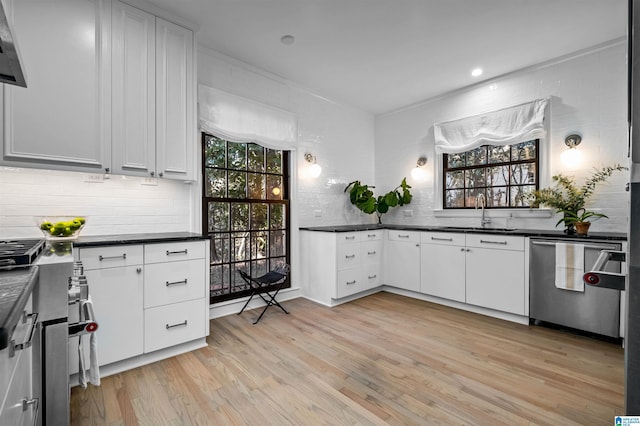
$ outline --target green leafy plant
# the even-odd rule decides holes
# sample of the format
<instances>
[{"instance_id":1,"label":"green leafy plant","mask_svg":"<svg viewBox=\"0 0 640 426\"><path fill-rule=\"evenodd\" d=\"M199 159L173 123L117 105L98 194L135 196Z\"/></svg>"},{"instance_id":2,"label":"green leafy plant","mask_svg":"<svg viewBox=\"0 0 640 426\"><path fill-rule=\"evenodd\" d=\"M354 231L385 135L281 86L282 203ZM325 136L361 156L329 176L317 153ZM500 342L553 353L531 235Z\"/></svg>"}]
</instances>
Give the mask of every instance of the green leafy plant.
<instances>
[{"instance_id":1,"label":"green leafy plant","mask_svg":"<svg viewBox=\"0 0 640 426\"><path fill-rule=\"evenodd\" d=\"M350 202L365 213L370 214L376 213L378 216L378 222L381 223L381 218L382 214L387 213L390 208L411 203L412 196L409 189L412 187L407 183L404 177L400 185L388 193L376 197L372 190L376 187L363 184L357 180L348 184L343 192L349 191Z\"/></svg>"},{"instance_id":2,"label":"green leafy plant","mask_svg":"<svg viewBox=\"0 0 640 426\"><path fill-rule=\"evenodd\" d=\"M555 184L554 187L541 189L533 192L530 196L532 208L541 205L545 205L556 209L556 213L562 213L563 217L556 223L556 227L563 222L568 227L570 232L573 228L573 225L578 222L584 222L593 217L607 217L606 215L587 210L585 207L586 203L593 193L598 184L604 182L616 171L628 170L628 168L618 164L611 166L605 166L600 169L595 169L591 177L587 179L583 185L579 187L576 184L573 177L566 176L562 174L554 175L552 178Z\"/></svg>"}]
</instances>

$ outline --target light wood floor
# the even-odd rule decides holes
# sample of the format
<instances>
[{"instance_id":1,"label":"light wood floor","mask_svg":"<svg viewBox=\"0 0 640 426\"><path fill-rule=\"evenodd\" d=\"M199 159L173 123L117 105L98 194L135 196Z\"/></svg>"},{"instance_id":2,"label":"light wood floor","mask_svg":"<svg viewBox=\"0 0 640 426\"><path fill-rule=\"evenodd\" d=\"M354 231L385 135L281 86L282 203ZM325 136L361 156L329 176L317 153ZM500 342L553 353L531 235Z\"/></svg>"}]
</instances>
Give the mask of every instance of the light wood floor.
<instances>
[{"instance_id":1,"label":"light wood floor","mask_svg":"<svg viewBox=\"0 0 640 426\"><path fill-rule=\"evenodd\" d=\"M354 424L441 425L611 425L615 414L623 414L623 350L617 345L546 328L515 324L388 293L380 293L330 309L301 298L283 303L291 316L271 307L258 325L253 325L257 310L212 320L209 347L102 379L102 387L73 388L71 400L72 424L121 425L350 425Z\"/></svg>"}]
</instances>

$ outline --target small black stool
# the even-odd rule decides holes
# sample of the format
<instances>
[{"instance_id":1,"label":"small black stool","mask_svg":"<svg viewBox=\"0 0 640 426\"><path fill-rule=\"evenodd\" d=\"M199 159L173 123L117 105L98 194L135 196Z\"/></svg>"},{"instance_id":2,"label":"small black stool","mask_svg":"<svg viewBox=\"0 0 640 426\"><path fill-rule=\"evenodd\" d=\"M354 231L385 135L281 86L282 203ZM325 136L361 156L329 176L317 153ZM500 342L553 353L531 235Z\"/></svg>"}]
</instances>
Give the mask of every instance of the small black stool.
<instances>
[{"instance_id":1,"label":"small black stool","mask_svg":"<svg viewBox=\"0 0 640 426\"><path fill-rule=\"evenodd\" d=\"M284 313L289 314L284 308L275 298L288 277L290 269L289 265L285 263L279 263L275 268L264 275L254 278L242 270L236 270L243 279L250 287L252 292L249 298L241 310L238 314L239 315L243 312L256 293L266 304L262 312L253 324L257 324L260 320L268 308L275 305L281 308ZM266 294L267 297L262 296Z\"/></svg>"}]
</instances>

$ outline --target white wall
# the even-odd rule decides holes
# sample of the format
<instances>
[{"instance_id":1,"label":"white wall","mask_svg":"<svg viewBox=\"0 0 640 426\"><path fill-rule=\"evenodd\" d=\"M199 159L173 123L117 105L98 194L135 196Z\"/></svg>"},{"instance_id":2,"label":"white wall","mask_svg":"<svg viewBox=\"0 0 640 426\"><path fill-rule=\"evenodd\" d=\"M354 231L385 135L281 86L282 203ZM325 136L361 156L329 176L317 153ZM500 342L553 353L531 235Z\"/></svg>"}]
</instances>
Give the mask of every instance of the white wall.
<instances>
[{"instance_id":1,"label":"white wall","mask_svg":"<svg viewBox=\"0 0 640 426\"><path fill-rule=\"evenodd\" d=\"M507 75L393 112L376 117L375 130L375 180L382 192L391 189L403 175L413 187L414 198L410 206L393 210L383 218L383 222L434 225L479 225L479 212L467 212L467 217L444 217L436 210L441 207L441 192L436 190L436 163L442 161L434 152L433 123L452 120L503 108L542 98L550 98L550 114L546 120L548 135L541 148L543 161L542 186L551 185L550 176L561 172L568 175L575 175L581 184L587 172L595 167L617 163L627 165L627 87L626 42L616 41L593 49ZM619 173L598 189L588 206L608 215L609 219L594 221L591 231L613 231L626 232L628 212L628 195L624 190L624 185L628 180L627 173ZM576 132L582 134L583 140L579 148L584 154L582 164L578 170L568 170L560 163L560 153L565 149L564 140L567 135ZM510 219L510 225L536 229L553 229L558 218L542 218ZM424 182L412 182L410 172L420 154L427 154L429 179ZM504 226L507 220L504 216L494 219L495 226ZM413 217L406 217L402 210L411 210Z\"/></svg>"},{"instance_id":2,"label":"white wall","mask_svg":"<svg viewBox=\"0 0 640 426\"><path fill-rule=\"evenodd\" d=\"M374 116L355 108L329 100L282 79L210 50L199 48L198 53L198 82L230 93L284 109L298 115L298 137L299 149L293 153L293 167L297 170L292 170L294 186L291 199L297 214L297 225L302 226L339 225L365 222L375 219L361 213L351 205L343 191L347 184L356 179L372 184L374 179ZM313 154L323 169L320 178L311 178L305 173L308 165L304 159L305 151Z\"/></svg>"},{"instance_id":3,"label":"white wall","mask_svg":"<svg viewBox=\"0 0 640 426\"><path fill-rule=\"evenodd\" d=\"M190 185L183 182L159 179L156 186L143 185L143 179L135 177L112 176L101 183L89 183L85 181L89 175L85 173L30 169L0 167L0 239L13 238L42 238L42 233L36 226L34 216L60 215L87 216L87 223L81 235L103 235L154 232L174 232L199 230L199 224L191 224L192 211L194 203L190 195Z\"/></svg>"}]
</instances>

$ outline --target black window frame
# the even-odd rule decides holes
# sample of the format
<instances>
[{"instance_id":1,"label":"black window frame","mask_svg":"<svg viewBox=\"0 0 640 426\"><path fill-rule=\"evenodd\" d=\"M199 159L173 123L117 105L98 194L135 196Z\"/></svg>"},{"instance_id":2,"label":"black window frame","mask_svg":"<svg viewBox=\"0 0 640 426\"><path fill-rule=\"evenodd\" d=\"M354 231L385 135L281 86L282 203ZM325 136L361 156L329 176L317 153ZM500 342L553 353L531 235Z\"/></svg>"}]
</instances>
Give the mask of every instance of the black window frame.
<instances>
[{"instance_id":1,"label":"black window frame","mask_svg":"<svg viewBox=\"0 0 640 426\"><path fill-rule=\"evenodd\" d=\"M468 189L484 189L484 194L487 201L486 206L487 209L513 209L532 208L528 205L511 205L511 191L513 187L535 186L535 190L539 190L540 176L540 139L532 139L508 145L513 146L523 143L534 142L535 146L535 157L531 159L517 160L513 160L512 155L512 149L509 150L509 161L489 163L488 159L484 164L467 165L456 167L449 167L449 154L445 153L442 157L442 171L441 175L442 181L441 189L442 193L442 208L446 210L453 210L476 209L474 197L471 203L467 204L467 198L466 193ZM447 188L447 173L461 171L465 173L470 170L486 169L498 166L508 166L509 174L505 185L489 185L485 182L485 186L468 187L466 177L463 179L464 183L463 187L454 189L461 189L465 195L463 197L464 206L447 206L447 191L453 188ZM511 183L511 178L512 166L523 164L535 164L535 178L533 183L523 184L515 184ZM508 205L502 206L493 206L489 201L487 190L490 188L506 188ZM488 157L489 148L498 146L486 144L481 146L487 150L487 159ZM465 155L475 150L464 151Z\"/></svg>"},{"instance_id":2,"label":"black window frame","mask_svg":"<svg viewBox=\"0 0 640 426\"><path fill-rule=\"evenodd\" d=\"M207 163L207 140L212 137L225 141L225 159L228 155L228 143L237 143L202 131L201 143L202 157L202 175L203 179L202 192L202 234L210 236L211 254L209 261L209 266L211 273L210 289L214 288L214 277L213 268L222 267L223 273L228 273L228 287L223 287L224 293L216 294L212 291L210 297L211 304L245 297L251 295L251 290L235 271L240 268L253 277L259 273L253 268L257 259L252 258L253 244L256 235L264 232L285 231L284 255L270 256L270 245L266 244L269 255L261 260L267 260L267 270L271 269L279 262L285 262L290 265L290 243L291 239L290 212L290 183L289 151L281 150L281 161L282 173L268 172L266 168L263 172L250 171L229 167L226 161L224 166L212 166ZM253 205L257 204L268 205L279 204L283 206L284 212L284 228L273 229L269 227L265 230L246 230L249 234L249 258L238 260L231 259L227 262L214 261L215 253L214 240L216 236L227 235L229 243L229 251L234 240L234 234L240 231L229 228L225 231L210 231L209 226L209 206L210 202L219 203L228 203L230 208L232 203L239 203ZM245 198L229 197L228 190L229 181L226 179L226 197L215 197L207 196L207 172L211 169L228 172L241 172L264 175L266 181L266 176L278 176L282 178L282 199L249 198L248 179L245 178ZM290 274L281 288L291 288ZM245 164L248 164L249 149L245 149ZM280 284L263 288L267 292L279 286ZM257 143L247 142L243 145L256 145L266 149ZM228 271L224 272L224 265L228 265Z\"/></svg>"}]
</instances>

